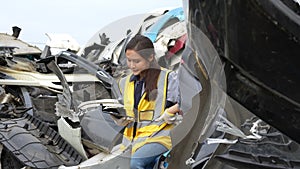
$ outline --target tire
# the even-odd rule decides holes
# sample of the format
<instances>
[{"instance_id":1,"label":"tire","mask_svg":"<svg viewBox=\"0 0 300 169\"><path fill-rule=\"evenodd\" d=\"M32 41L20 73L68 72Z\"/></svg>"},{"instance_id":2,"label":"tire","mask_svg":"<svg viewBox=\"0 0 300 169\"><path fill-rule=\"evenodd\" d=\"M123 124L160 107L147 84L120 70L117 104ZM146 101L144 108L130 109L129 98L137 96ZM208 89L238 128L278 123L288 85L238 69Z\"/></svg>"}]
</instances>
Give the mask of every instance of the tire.
<instances>
[{"instance_id":1,"label":"tire","mask_svg":"<svg viewBox=\"0 0 300 169\"><path fill-rule=\"evenodd\" d=\"M1 168L4 169L19 169L23 167L24 167L24 166L7 148L3 148L1 155Z\"/></svg>"}]
</instances>

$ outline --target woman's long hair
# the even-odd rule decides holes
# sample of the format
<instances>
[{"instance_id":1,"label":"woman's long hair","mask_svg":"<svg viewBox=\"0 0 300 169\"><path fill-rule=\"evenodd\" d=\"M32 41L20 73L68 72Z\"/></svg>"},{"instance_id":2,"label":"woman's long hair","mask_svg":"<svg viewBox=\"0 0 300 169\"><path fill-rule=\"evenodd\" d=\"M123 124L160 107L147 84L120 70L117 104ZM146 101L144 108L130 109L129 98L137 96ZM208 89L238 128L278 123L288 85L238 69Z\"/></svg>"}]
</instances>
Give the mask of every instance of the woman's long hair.
<instances>
[{"instance_id":1,"label":"woman's long hair","mask_svg":"<svg viewBox=\"0 0 300 169\"><path fill-rule=\"evenodd\" d=\"M128 43L125 49L125 51L129 50L133 50L135 51L141 56L148 61L148 60L152 55L154 59L150 62L150 66L149 69L143 70L140 74L140 78L144 78L145 82L144 81L145 87L145 95L146 93L145 99L149 101L150 100L155 100L157 96L157 83L159 75L161 70L160 67L155 58L155 53L154 46L151 40L148 38L142 35L135 35Z\"/></svg>"}]
</instances>

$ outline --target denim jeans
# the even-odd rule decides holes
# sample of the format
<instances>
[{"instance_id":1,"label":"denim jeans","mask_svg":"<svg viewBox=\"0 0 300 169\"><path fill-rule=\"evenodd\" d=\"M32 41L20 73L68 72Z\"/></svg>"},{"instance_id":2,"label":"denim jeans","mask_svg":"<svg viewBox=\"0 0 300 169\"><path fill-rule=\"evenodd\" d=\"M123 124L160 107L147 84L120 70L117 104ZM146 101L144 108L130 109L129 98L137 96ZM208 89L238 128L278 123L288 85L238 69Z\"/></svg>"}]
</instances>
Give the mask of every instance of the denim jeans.
<instances>
[{"instance_id":1,"label":"denim jeans","mask_svg":"<svg viewBox=\"0 0 300 169\"><path fill-rule=\"evenodd\" d=\"M150 144L146 144L138 149L132 156L130 165L131 169L152 169L155 163L155 159L165 152L169 150L168 149L162 145L158 143L148 143Z\"/></svg>"}]
</instances>

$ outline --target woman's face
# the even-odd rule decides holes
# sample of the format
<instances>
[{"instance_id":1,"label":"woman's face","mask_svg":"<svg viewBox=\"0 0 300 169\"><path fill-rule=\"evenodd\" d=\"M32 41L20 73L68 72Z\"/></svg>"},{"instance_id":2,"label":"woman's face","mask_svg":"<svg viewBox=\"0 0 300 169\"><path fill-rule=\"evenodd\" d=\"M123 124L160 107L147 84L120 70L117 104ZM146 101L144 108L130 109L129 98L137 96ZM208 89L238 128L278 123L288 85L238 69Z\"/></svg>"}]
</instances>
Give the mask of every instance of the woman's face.
<instances>
[{"instance_id":1,"label":"woman's face","mask_svg":"<svg viewBox=\"0 0 300 169\"><path fill-rule=\"evenodd\" d=\"M127 64L128 66L131 70L134 75L139 75L141 71L142 71L149 68L150 67L150 63L153 59L153 56L151 56L147 59L144 58L140 55L134 50L132 50L128 49L126 52Z\"/></svg>"}]
</instances>

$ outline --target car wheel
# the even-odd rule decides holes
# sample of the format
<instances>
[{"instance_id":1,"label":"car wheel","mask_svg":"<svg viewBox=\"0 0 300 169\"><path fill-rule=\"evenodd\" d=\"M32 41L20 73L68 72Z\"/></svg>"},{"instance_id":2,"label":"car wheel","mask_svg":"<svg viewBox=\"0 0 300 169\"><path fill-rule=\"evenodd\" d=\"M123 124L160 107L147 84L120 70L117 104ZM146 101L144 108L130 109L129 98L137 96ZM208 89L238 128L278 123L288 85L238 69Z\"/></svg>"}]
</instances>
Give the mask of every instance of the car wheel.
<instances>
[{"instance_id":1,"label":"car wheel","mask_svg":"<svg viewBox=\"0 0 300 169\"><path fill-rule=\"evenodd\" d=\"M19 168L18 169L23 167L23 165L8 149L4 148L3 149L1 155L1 168L4 169L15 169Z\"/></svg>"}]
</instances>

